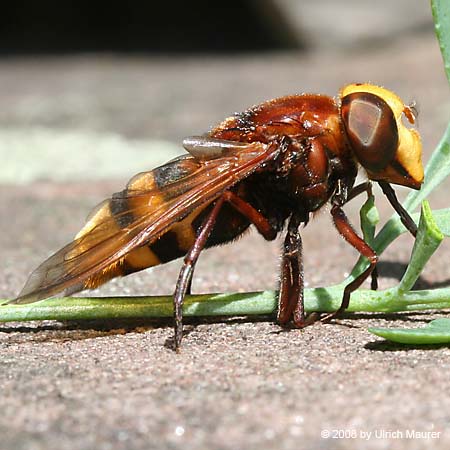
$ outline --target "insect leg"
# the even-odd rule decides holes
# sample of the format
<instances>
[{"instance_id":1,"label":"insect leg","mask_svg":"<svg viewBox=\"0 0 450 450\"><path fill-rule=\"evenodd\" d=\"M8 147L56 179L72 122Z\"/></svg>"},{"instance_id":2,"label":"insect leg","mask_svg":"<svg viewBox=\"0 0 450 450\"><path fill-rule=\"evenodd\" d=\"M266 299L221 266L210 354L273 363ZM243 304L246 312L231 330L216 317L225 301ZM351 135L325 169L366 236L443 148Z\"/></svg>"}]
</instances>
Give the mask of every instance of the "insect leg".
<instances>
[{"instance_id":1,"label":"insect leg","mask_svg":"<svg viewBox=\"0 0 450 450\"><path fill-rule=\"evenodd\" d=\"M241 198L233 192L228 191L223 194L224 199L228 202L238 211L243 215L248 218L251 223L255 226L260 234L267 240L272 240L276 238L277 231L270 223L267 218L258 211L250 204Z\"/></svg>"},{"instance_id":2,"label":"insect leg","mask_svg":"<svg viewBox=\"0 0 450 450\"><path fill-rule=\"evenodd\" d=\"M409 214L403 207L399 202L397 198L394 190L389 183L380 181L379 184L383 192L386 196L394 209L400 217L401 221L407 230L415 237L417 233L417 227Z\"/></svg>"},{"instance_id":3,"label":"insect leg","mask_svg":"<svg viewBox=\"0 0 450 450\"><path fill-rule=\"evenodd\" d=\"M345 203L346 203L353 199L357 196L365 192L366 192L369 198L372 194L372 184L370 181L366 181L352 188L348 195ZM378 271L376 265L371 273L371 290L378 290Z\"/></svg>"},{"instance_id":4,"label":"insect leg","mask_svg":"<svg viewBox=\"0 0 450 450\"><path fill-rule=\"evenodd\" d=\"M303 266L302 257L302 240L298 229L301 223L305 221L304 215L293 215L290 220L284 244L281 271L281 278L278 308L278 323L285 324L292 320L295 326L299 328L305 327L317 319L315 314L305 317L303 296L304 286ZM266 218L248 203L232 192L228 190L224 195L225 199L237 210L247 217L256 227L261 234L268 240L276 238L277 230L273 228Z\"/></svg>"},{"instance_id":5,"label":"insect leg","mask_svg":"<svg viewBox=\"0 0 450 450\"><path fill-rule=\"evenodd\" d=\"M323 322L327 322L341 313L348 307L351 293L353 292L364 282L374 269L378 260L378 257L374 250L361 238L357 234L350 224L341 206L337 205L333 205L331 212L333 219L333 221L339 233L343 236L345 240L369 260L370 266L350 283L345 288L341 305L337 311L327 315L320 320Z\"/></svg>"},{"instance_id":6,"label":"insect leg","mask_svg":"<svg viewBox=\"0 0 450 450\"><path fill-rule=\"evenodd\" d=\"M303 293L304 284L303 275L302 248L302 241L298 228L301 223L296 216L292 216L289 222L288 228L283 246L283 252L281 266L281 275L278 306L278 314L277 319L279 323L283 325L289 322L292 317L298 303L297 314L299 318L304 320Z\"/></svg>"},{"instance_id":7,"label":"insect leg","mask_svg":"<svg viewBox=\"0 0 450 450\"><path fill-rule=\"evenodd\" d=\"M295 327L302 328L317 320L317 316L313 314L305 318L304 303L304 280L302 254L302 240L298 229L300 225L305 219L301 216L293 215L290 220L283 247L283 251L281 267L281 275L277 319L279 323L283 325L293 320Z\"/></svg>"},{"instance_id":8,"label":"insect leg","mask_svg":"<svg viewBox=\"0 0 450 450\"><path fill-rule=\"evenodd\" d=\"M377 290L378 288L378 275L379 277L377 265L376 264L371 273L371 290Z\"/></svg>"},{"instance_id":9,"label":"insect leg","mask_svg":"<svg viewBox=\"0 0 450 450\"><path fill-rule=\"evenodd\" d=\"M372 184L369 180L365 182L361 183L351 189L347 197L346 202L346 203L350 201L359 195L365 192L370 196L372 192Z\"/></svg>"},{"instance_id":10,"label":"insect leg","mask_svg":"<svg viewBox=\"0 0 450 450\"><path fill-rule=\"evenodd\" d=\"M188 281L188 283L186 289L186 295L191 295L192 291L192 285L193 273L191 273L191 275Z\"/></svg>"},{"instance_id":11,"label":"insect leg","mask_svg":"<svg viewBox=\"0 0 450 450\"><path fill-rule=\"evenodd\" d=\"M204 247L216 221L219 212L224 202L224 198L222 195L216 202L212 210L201 226L195 241L191 248L185 257L176 285L174 297L175 339L175 350L179 351L182 339L182 308L184 299L191 280L194 268L200 254Z\"/></svg>"}]
</instances>

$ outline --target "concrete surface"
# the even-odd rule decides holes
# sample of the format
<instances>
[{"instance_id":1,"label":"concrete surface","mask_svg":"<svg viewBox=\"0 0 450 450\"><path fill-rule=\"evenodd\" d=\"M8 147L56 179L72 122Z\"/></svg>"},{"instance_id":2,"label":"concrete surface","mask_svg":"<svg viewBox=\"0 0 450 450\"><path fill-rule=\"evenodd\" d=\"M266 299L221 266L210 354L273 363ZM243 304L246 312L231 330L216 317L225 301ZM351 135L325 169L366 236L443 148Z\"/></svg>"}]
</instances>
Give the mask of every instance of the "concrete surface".
<instances>
[{"instance_id":1,"label":"concrete surface","mask_svg":"<svg viewBox=\"0 0 450 450\"><path fill-rule=\"evenodd\" d=\"M0 449L14 449L220 449L425 448L450 448L450 349L446 346L408 348L387 343L367 333L367 326L418 326L445 313L395 314L365 314L349 316L335 324L314 326L301 331L283 332L270 318L193 321L188 325L181 355L169 350L172 333L170 322L94 323L12 323L0 325ZM5 130L49 129L58 132L117 133L124 139L163 139L176 142L184 136L201 132L232 112L277 95L305 91L335 94L341 85L355 81L371 81L390 87L407 100L416 99L421 107L419 121L427 157L440 138L450 114L449 94L435 38L429 33L377 49L347 53L249 55L238 57L185 57L178 60L93 56L65 58L8 59L0 61L0 140ZM78 230L89 210L105 196L121 188L131 172L107 180L97 177L101 165L87 166L84 181L69 177L66 183L54 182L51 173L60 168L49 160L49 170L44 179L20 186L10 183L1 185L0 220L1 232L0 286L3 298L16 295L29 272L47 255L69 240ZM279 242L266 244L254 232L233 245L211 250L202 255L194 282L195 292L268 289L276 286ZM356 259L355 252L339 239L324 210L304 231L306 278L310 287L340 281ZM154 294L172 292L180 262L112 282L101 290L101 294ZM407 261L412 242L406 235L382 256L381 287L393 284ZM444 244L425 270L421 282L423 287L448 283L449 246ZM431 198L433 208L448 206L448 181ZM432 439L409 438L411 432L436 432L440 436ZM337 430L351 437L339 439L323 438L320 433ZM68 167L78 159L75 150L65 154ZM347 208L356 222L358 201ZM387 218L389 210L380 198L380 209ZM373 434L365 442L362 432Z\"/></svg>"}]
</instances>

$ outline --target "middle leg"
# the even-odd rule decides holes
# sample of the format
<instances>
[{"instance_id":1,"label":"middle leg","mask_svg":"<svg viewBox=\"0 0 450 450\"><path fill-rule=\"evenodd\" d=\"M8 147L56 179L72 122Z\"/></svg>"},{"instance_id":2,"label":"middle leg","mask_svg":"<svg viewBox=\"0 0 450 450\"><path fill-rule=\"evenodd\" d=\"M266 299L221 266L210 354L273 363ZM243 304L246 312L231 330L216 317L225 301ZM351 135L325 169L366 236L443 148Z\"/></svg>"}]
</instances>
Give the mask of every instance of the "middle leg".
<instances>
[{"instance_id":1,"label":"middle leg","mask_svg":"<svg viewBox=\"0 0 450 450\"><path fill-rule=\"evenodd\" d=\"M302 250L302 242L299 230L300 224L305 221L304 217L297 215L293 215L289 222L283 248L283 253L281 265L281 275L278 306L278 313L277 320L281 325L285 325L292 320L295 327L302 328L317 320L317 315L314 313L306 317L304 307L304 280Z\"/></svg>"},{"instance_id":2,"label":"middle leg","mask_svg":"<svg viewBox=\"0 0 450 450\"><path fill-rule=\"evenodd\" d=\"M205 246L216 221L221 208L225 201L229 203L252 223L263 236L266 240L272 240L277 236L277 231L263 215L247 202L231 191L226 191L222 195L216 202L213 208L202 225L195 242L186 256L183 263L176 286L174 297L175 337L175 349L178 351L180 347L182 338L182 307L185 296L190 293L193 274L197 260L202 250Z\"/></svg>"},{"instance_id":3,"label":"middle leg","mask_svg":"<svg viewBox=\"0 0 450 450\"><path fill-rule=\"evenodd\" d=\"M270 241L276 238L277 231L270 223L267 218L246 201L233 192L231 191L225 191L222 196L223 202L228 202L235 210L239 212L251 222L265 239ZM193 265L189 273L189 277L186 290L186 295L191 295L192 282L194 269Z\"/></svg>"}]
</instances>

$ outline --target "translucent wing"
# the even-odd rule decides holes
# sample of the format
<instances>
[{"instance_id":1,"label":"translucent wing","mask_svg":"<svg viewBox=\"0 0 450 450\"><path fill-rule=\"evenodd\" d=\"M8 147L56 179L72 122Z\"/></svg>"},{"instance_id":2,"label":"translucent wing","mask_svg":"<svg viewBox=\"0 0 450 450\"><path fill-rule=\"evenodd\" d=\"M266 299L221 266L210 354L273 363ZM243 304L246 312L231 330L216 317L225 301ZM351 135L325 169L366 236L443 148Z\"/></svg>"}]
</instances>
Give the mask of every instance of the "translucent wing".
<instances>
[{"instance_id":1,"label":"translucent wing","mask_svg":"<svg viewBox=\"0 0 450 450\"><path fill-rule=\"evenodd\" d=\"M210 203L220 196L223 192L241 180L247 177L263 164L273 159L278 152L277 146L257 142L243 145L239 142L234 149L228 142L221 158L215 151L213 159L200 159L190 156L178 157L175 165L169 163L154 170L140 175L129 182L126 190L113 195L111 199L102 204L75 239L44 262L33 272L18 297L8 303L29 303L52 296L64 290L74 292L90 286L85 285L86 280L111 269L115 264L119 264L130 251L154 241L172 226L200 206ZM105 204L109 204L109 212L105 208Z\"/></svg>"}]
</instances>

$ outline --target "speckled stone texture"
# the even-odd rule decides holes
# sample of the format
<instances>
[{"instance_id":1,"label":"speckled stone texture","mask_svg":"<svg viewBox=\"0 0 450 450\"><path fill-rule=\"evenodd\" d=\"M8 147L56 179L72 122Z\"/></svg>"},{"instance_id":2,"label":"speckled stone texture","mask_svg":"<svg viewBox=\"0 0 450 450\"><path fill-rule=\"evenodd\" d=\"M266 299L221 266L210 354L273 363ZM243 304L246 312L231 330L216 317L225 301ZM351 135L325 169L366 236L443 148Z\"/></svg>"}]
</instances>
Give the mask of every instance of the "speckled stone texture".
<instances>
[{"instance_id":1,"label":"speckled stone texture","mask_svg":"<svg viewBox=\"0 0 450 450\"><path fill-rule=\"evenodd\" d=\"M389 344L367 333L368 326L419 326L445 313L414 314L353 314L333 324L312 326L304 330L283 331L268 318L189 321L180 355L168 348L173 333L169 322L45 323L9 323L0 325L0 447L5 450L142 449L319 449L450 448L450 350L446 345L423 349ZM126 138L180 140L183 136L200 133L227 115L271 97L304 91L336 94L341 85L356 81L372 81L391 88L407 101L416 99L420 107L419 126L423 136L426 160L440 138L450 114L449 92L442 69L439 49L430 31L372 49L304 54L292 53L218 57L183 57L176 60L105 56L0 60L0 119L3 127L26 130L31 127L59 130L117 133ZM69 179L63 184L48 179L19 186L2 184L0 208L1 242L0 285L3 298L16 295L31 270L52 251L69 240L80 227L88 211L105 196L120 189L130 175L99 181L94 174L102 168L87 166L92 182ZM276 287L280 242L266 243L254 231L235 244L207 251L200 260L194 283L194 292L270 289ZM325 209L304 230L306 280L310 287L340 281L358 256L335 232ZM171 294L180 261L110 283L101 290L100 294ZM401 274L412 247L411 237L403 236L384 254L380 265L381 287L392 285ZM422 286L440 285L449 281L449 246L445 243L423 272ZM430 198L433 208L448 206L448 181ZM356 430L358 437L343 439L322 438L321 430ZM407 430L440 432L440 438L429 440L406 438ZM347 206L353 221L357 222L358 200ZM389 217L390 209L378 194L382 217ZM380 432L402 431L403 438L380 437ZM372 432L372 438L364 442L359 433ZM67 165L77 154L67 154Z\"/></svg>"}]
</instances>

